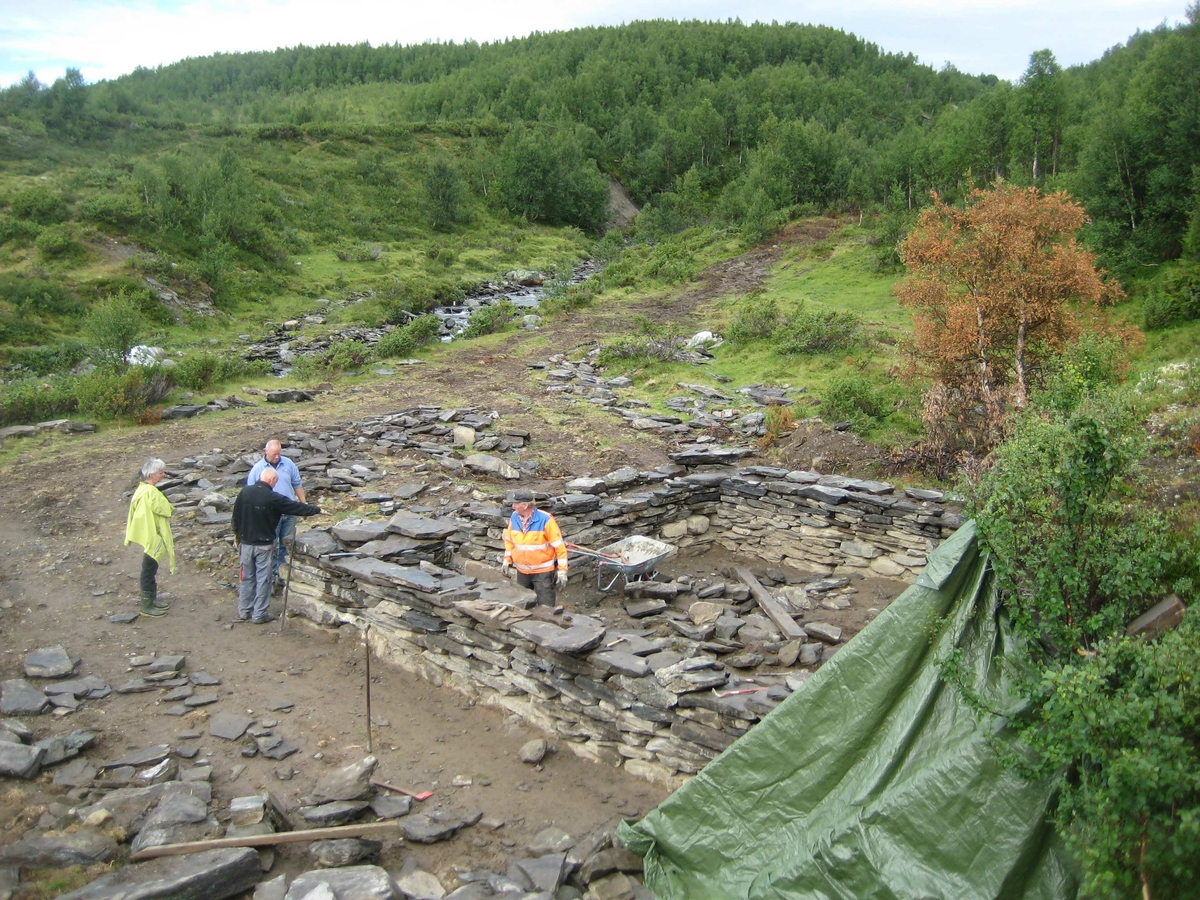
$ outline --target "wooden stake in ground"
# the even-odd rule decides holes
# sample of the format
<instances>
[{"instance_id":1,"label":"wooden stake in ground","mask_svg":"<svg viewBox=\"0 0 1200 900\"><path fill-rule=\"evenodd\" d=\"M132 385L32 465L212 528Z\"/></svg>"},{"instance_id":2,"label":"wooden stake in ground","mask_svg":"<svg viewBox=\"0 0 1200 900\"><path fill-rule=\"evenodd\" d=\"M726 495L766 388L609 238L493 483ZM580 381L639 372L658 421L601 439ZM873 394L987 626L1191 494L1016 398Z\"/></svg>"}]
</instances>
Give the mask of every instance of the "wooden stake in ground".
<instances>
[{"instance_id":1,"label":"wooden stake in ground","mask_svg":"<svg viewBox=\"0 0 1200 900\"><path fill-rule=\"evenodd\" d=\"M146 848L130 856L131 861L141 861L160 857L183 855L221 848L271 846L279 844L364 836L399 831L399 819L382 822L341 826L259 835L172 844Z\"/></svg>"},{"instance_id":2,"label":"wooden stake in ground","mask_svg":"<svg viewBox=\"0 0 1200 900\"><path fill-rule=\"evenodd\" d=\"M370 625L368 624L365 629L364 634L364 639L366 651L366 663L365 667L366 677L366 695L367 737L368 753L373 755L373 746L371 712L371 653L369 643L369 637Z\"/></svg>"},{"instance_id":3,"label":"wooden stake in ground","mask_svg":"<svg viewBox=\"0 0 1200 900\"><path fill-rule=\"evenodd\" d=\"M290 591L290 587L294 571L294 556L295 532L290 537L290 545L288 559L288 577L286 581L283 596L282 610L280 620L280 628L281 632L286 626L288 601Z\"/></svg>"},{"instance_id":4,"label":"wooden stake in ground","mask_svg":"<svg viewBox=\"0 0 1200 900\"><path fill-rule=\"evenodd\" d=\"M746 584L757 603L780 631L786 640L802 639L807 637L805 632L761 584L749 570L743 567L737 567L735 571L740 579Z\"/></svg>"}]
</instances>

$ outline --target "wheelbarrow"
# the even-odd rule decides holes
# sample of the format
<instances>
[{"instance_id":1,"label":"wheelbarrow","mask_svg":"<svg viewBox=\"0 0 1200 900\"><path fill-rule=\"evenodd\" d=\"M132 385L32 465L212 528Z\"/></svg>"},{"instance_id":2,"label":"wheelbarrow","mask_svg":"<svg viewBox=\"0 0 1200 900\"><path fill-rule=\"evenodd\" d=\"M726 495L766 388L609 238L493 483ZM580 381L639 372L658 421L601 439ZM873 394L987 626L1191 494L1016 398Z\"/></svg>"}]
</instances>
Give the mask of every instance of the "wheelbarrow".
<instances>
[{"instance_id":1,"label":"wheelbarrow","mask_svg":"<svg viewBox=\"0 0 1200 900\"><path fill-rule=\"evenodd\" d=\"M598 550L592 550L569 542L565 544L571 552L597 560L597 588L604 592L610 591L620 580L626 585L639 582L653 580L657 565L677 550L673 545L644 536L632 535Z\"/></svg>"}]
</instances>

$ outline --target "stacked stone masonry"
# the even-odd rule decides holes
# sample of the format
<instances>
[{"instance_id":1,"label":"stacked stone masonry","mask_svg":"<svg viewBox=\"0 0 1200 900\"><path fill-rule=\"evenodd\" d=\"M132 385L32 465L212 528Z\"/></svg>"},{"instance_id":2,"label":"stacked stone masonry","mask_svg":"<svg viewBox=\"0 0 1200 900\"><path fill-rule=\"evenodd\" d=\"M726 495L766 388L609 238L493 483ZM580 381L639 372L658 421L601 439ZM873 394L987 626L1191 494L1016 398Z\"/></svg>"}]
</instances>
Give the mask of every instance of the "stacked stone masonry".
<instances>
[{"instance_id":1,"label":"stacked stone masonry","mask_svg":"<svg viewBox=\"0 0 1200 900\"><path fill-rule=\"evenodd\" d=\"M810 666L830 657L838 640L816 631L801 639L803 652L788 654L781 639L758 645L769 664L744 681L724 663L746 647L727 632L695 634L688 627L611 627L592 615L533 607L532 594L509 583L485 582L450 568L469 568L468 560L498 566L508 506L470 502L436 519L401 510L389 519L350 519L327 530L311 530L297 539L290 580L289 612L330 628L351 625L363 632L373 654L437 685L450 686L476 701L501 706L557 738L578 754L673 787L695 774L803 682ZM702 554L716 543L745 558L793 569L816 581L867 573L912 581L924 566L926 554L960 525L960 517L938 492L909 490L899 495L889 484L760 466L711 468L693 472L675 464L645 473L626 468L600 478L575 479L562 496L539 498L540 505L554 513L568 540L594 549L636 533L669 542L683 553ZM586 559L572 560L572 578L591 578ZM751 684L753 692L721 695Z\"/></svg>"}]
</instances>

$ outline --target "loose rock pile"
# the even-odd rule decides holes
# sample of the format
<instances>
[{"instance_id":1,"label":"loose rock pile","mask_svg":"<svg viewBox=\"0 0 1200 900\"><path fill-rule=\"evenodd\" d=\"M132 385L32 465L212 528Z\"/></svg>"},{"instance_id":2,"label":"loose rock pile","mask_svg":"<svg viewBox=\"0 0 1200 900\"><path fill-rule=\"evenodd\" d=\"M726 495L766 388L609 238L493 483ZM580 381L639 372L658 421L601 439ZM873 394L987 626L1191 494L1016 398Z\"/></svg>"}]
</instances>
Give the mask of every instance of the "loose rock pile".
<instances>
[{"instance_id":1,"label":"loose rock pile","mask_svg":"<svg viewBox=\"0 0 1200 900\"><path fill-rule=\"evenodd\" d=\"M0 898L12 895L22 871L96 865L170 845L219 839L256 839L302 828L313 829L371 821L397 823L390 843L428 844L448 840L464 828L503 828L503 820L485 819L481 810L457 810L434 799L416 808L411 797L376 790L374 756L326 773L291 811L269 791L231 798L226 808L213 802L213 762L197 753L201 732L187 726L172 743L137 748L113 758L95 753L100 735L79 731L34 740L35 729L18 718L0 718L0 776L30 780L43 768L55 767L55 774L36 823L19 839L0 848ZM308 855L314 868L291 881L284 875L263 882L275 859L274 846L222 848L128 864L65 896L69 900L187 896L219 900L255 889L255 898L477 898L497 895L515 898L633 898L650 896L636 880L642 861L612 844L611 828L579 837L548 827L498 872L458 866L457 885L446 886L410 858L391 871L373 863L386 845L383 841L332 834L331 839L309 838ZM194 688L221 684L205 671L183 676L185 660L180 656L137 655L128 662L145 674L112 691L96 677L75 678L82 663L58 646L35 650L24 658L27 677L54 680L43 691L21 678L5 682L0 697L6 715L43 715L52 697L75 692L92 700L157 691L160 703L182 698L185 711L200 706ZM227 711L208 718L208 738L236 741L251 736L242 753L281 759L298 749L272 733L275 721ZM268 710L289 711L289 700L269 700ZM277 769L276 776L289 780L294 772Z\"/></svg>"},{"instance_id":2,"label":"loose rock pile","mask_svg":"<svg viewBox=\"0 0 1200 900\"><path fill-rule=\"evenodd\" d=\"M544 391L573 402L584 402L610 410L628 426L639 431L649 431L682 439L690 437L711 441L714 434L747 441L767 434L765 407L793 404L806 390L778 386L750 385L727 392L701 384L679 382L676 386L694 396L679 396L668 399L666 405L680 416L647 413L648 403L631 398L622 398L618 391L632 387L634 383L628 375L604 379L598 360L601 350L596 347L581 360L573 360L562 354L531 364L530 368L543 372Z\"/></svg>"}]
</instances>

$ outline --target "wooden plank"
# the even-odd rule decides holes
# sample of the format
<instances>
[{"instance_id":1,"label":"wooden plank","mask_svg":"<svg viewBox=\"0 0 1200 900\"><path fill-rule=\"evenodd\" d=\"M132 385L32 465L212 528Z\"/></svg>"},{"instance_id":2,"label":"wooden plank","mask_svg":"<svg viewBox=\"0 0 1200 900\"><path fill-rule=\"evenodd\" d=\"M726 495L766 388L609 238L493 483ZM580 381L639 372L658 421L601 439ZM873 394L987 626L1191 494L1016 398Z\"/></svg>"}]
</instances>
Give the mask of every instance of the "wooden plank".
<instances>
[{"instance_id":1,"label":"wooden plank","mask_svg":"<svg viewBox=\"0 0 1200 900\"><path fill-rule=\"evenodd\" d=\"M167 856L183 855L221 848L270 846L278 844L363 836L399 831L399 819L380 822L322 828L231 838L225 838L165 845L147 848L129 856L132 862Z\"/></svg>"},{"instance_id":2,"label":"wooden plank","mask_svg":"<svg viewBox=\"0 0 1200 900\"><path fill-rule=\"evenodd\" d=\"M1166 631L1178 626L1182 621L1187 609L1177 595L1172 594L1128 625L1126 632L1129 637L1142 635L1150 639L1156 638Z\"/></svg>"},{"instance_id":3,"label":"wooden plank","mask_svg":"<svg viewBox=\"0 0 1200 900\"><path fill-rule=\"evenodd\" d=\"M787 640L803 639L807 636L805 632L761 584L749 570L738 566L735 570L738 576L749 589L755 600Z\"/></svg>"}]
</instances>

